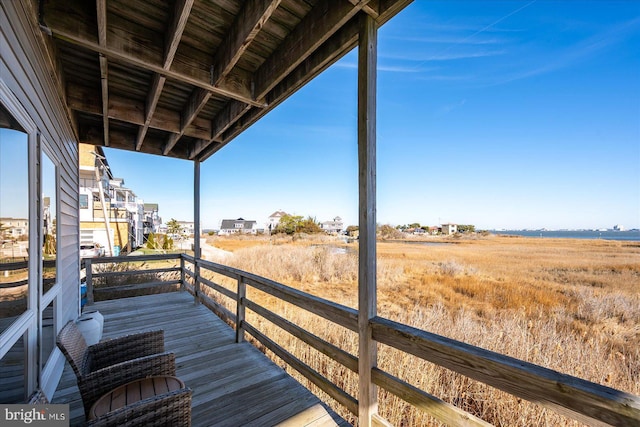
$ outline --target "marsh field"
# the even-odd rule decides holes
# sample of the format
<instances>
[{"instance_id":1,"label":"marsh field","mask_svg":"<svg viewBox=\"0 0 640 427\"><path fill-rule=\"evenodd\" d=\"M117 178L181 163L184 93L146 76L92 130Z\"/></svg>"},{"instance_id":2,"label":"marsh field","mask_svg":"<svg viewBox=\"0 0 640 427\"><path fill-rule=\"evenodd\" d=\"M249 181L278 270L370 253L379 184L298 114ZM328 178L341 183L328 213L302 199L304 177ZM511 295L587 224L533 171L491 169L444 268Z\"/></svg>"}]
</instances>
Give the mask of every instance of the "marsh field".
<instances>
[{"instance_id":1,"label":"marsh field","mask_svg":"<svg viewBox=\"0 0 640 427\"><path fill-rule=\"evenodd\" d=\"M640 241L624 241L488 236L412 240L378 241L378 315L419 328L640 396ZM357 306L357 243L344 243L333 238L249 237L208 237L209 244L234 253L219 262L275 280L284 284L353 308ZM377 365L390 373L495 425L504 426L581 425L553 412L380 344ZM248 311L247 320L285 348L350 394L357 397L357 375L306 345L267 321ZM357 356L357 336L352 332L249 287L248 298ZM379 413L395 426L439 425L433 418L379 389ZM354 417L326 395L325 401L349 421L355 422ZM319 395L324 394L291 369L286 370ZM213 279L235 291L235 285L220 278ZM234 311L234 302L215 297ZM281 367L286 365L265 350Z\"/></svg>"}]
</instances>

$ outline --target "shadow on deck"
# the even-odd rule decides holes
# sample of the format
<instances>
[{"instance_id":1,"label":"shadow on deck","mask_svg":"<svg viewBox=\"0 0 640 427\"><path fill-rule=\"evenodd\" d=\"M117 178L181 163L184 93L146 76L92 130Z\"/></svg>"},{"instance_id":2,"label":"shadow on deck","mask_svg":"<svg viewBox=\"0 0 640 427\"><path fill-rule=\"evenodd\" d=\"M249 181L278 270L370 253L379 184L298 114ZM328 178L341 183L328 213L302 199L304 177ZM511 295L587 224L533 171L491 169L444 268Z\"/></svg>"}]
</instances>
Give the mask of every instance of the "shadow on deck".
<instances>
[{"instance_id":1,"label":"shadow on deck","mask_svg":"<svg viewBox=\"0 0 640 427\"><path fill-rule=\"evenodd\" d=\"M193 390L192 421L194 426L242 426L249 425L262 426L275 425L300 426L345 426L350 425L332 411L315 396L249 343L236 343L234 330L202 305L195 306L193 296L185 292L168 293L99 302L94 305L104 316L104 338L116 337L145 330L164 329L166 350L176 354L177 375ZM74 374L67 362L62 378L53 398L53 403L70 403L71 426L84 424L84 413Z\"/></svg>"}]
</instances>

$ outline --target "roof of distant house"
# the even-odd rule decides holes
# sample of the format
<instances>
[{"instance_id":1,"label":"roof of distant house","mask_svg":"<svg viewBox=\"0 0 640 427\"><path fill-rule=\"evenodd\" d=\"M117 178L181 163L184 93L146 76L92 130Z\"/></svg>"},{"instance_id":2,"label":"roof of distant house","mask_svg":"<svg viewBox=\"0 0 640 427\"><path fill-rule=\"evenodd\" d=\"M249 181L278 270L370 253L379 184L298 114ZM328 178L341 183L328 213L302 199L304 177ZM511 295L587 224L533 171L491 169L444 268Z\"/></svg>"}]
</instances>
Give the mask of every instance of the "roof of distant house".
<instances>
[{"instance_id":1,"label":"roof of distant house","mask_svg":"<svg viewBox=\"0 0 640 427\"><path fill-rule=\"evenodd\" d=\"M281 217L284 216L289 215L289 214L283 211L279 210L277 211L276 211L269 216L269 218Z\"/></svg>"},{"instance_id":2,"label":"roof of distant house","mask_svg":"<svg viewBox=\"0 0 640 427\"><path fill-rule=\"evenodd\" d=\"M220 228L221 230L230 229L236 229L236 224L241 223L243 227L237 227L239 228L250 229L256 224L256 220L244 220L243 218L235 219L223 219Z\"/></svg>"}]
</instances>

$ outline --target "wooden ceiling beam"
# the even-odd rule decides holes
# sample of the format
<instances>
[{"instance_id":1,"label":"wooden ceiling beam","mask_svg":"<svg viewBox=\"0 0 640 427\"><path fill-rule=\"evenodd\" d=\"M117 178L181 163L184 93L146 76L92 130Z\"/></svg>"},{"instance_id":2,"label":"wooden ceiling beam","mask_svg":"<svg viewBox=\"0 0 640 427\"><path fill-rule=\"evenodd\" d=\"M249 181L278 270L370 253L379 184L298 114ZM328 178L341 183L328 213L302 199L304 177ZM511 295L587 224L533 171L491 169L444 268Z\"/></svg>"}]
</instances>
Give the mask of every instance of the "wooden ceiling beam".
<instances>
[{"instance_id":1,"label":"wooden ceiling beam","mask_svg":"<svg viewBox=\"0 0 640 427\"><path fill-rule=\"evenodd\" d=\"M165 51L163 67L165 69L170 69L174 59L185 28L193 6L194 0L178 0L175 5L173 19L166 34L165 47Z\"/></svg>"},{"instance_id":2,"label":"wooden ceiling beam","mask_svg":"<svg viewBox=\"0 0 640 427\"><path fill-rule=\"evenodd\" d=\"M204 70L199 67L174 64L170 70L165 70L160 63L159 59L152 54L142 50L135 53L130 53L120 48L113 48L111 37L108 41L108 47L103 47L89 38L83 35L67 31L63 28L57 27L50 27L53 37L83 48L103 55L110 59L153 72L165 77L203 89L219 96L238 100L257 107L263 108L267 106L262 102L255 101L251 95L251 90L245 75L226 79L235 83L234 89L241 89L243 93L238 90L229 90L227 85L213 86L210 81L210 70Z\"/></svg>"},{"instance_id":3,"label":"wooden ceiling beam","mask_svg":"<svg viewBox=\"0 0 640 427\"><path fill-rule=\"evenodd\" d=\"M357 1L355 5L343 0L339 3L333 0L326 0L316 6L291 33L276 52L266 60L262 67L255 73L256 91L254 95L260 98L267 96L278 103L303 84L299 78L287 79L292 82L284 86L288 88L282 92L287 95L274 97L267 93L271 90L309 56L314 54L317 63L324 69L331 56L329 49L313 54L315 50L329 39L332 35L361 9L367 5L369 1ZM253 109L249 106L242 108L235 103L230 102L227 108L219 113L213 121L211 142L218 141L222 143L210 146L196 144L190 158L200 157L201 161L207 158L218 150L249 125L263 115L259 110ZM348 37L354 47L357 41L358 27L354 23ZM299 59L286 63L292 58ZM245 119L245 114L250 117ZM233 126L239 122L242 124Z\"/></svg>"},{"instance_id":4,"label":"wooden ceiling beam","mask_svg":"<svg viewBox=\"0 0 640 427\"><path fill-rule=\"evenodd\" d=\"M346 24L284 79L272 89L268 96L269 103L272 108L276 106L338 59L357 45L359 28L357 15ZM263 113L258 109L250 109L236 120L235 126L230 126L226 128L223 134L218 137L220 144L211 146L201 152L198 157L200 161L204 161L242 132L242 131L261 118L267 111ZM211 127L213 132L216 127Z\"/></svg>"},{"instance_id":5,"label":"wooden ceiling beam","mask_svg":"<svg viewBox=\"0 0 640 427\"><path fill-rule=\"evenodd\" d=\"M123 97L112 95L110 98L108 116L111 119L142 126L145 122L145 107L144 103ZM95 115L102 115L102 111L99 105L97 94L90 89L70 83L67 87L67 100L70 110ZM149 128L171 133L180 133L182 126L180 113L169 109L158 108L149 124ZM211 120L196 118L184 130L183 135L199 139L209 140L211 133Z\"/></svg>"},{"instance_id":6,"label":"wooden ceiling beam","mask_svg":"<svg viewBox=\"0 0 640 427\"><path fill-rule=\"evenodd\" d=\"M104 140L104 145L109 147L109 128L108 107L109 103L108 88L108 63L107 58L101 54L99 56L101 82L102 104L102 116L104 131L103 130ZM98 31L98 41L100 46L106 47L107 43L107 25L106 0L96 0L97 27Z\"/></svg>"},{"instance_id":7,"label":"wooden ceiling beam","mask_svg":"<svg viewBox=\"0 0 640 427\"><path fill-rule=\"evenodd\" d=\"M281 0L247 0L228 31L223 40L213 59L212 66L212 80L216 85L222 76L227 76L258 33L280 4Z\"/></svg>"},{"instance_id":8,"label":"wooden ceiling beam","mask_svg":"<svg viewBox=\"0 0 640 427\"><path fill-rule=\"evenodd\" d=\"M166 36L163 69L170 70L185 27L191 12L194 0L178 0L175 5L173 18ZM152 118L155 112L157 104L163 89L166 78L158 73L154 74L152 85L147 96L145 122L139 130L136 141L136 149L138 152L141 148Z\"/></svg>"},{"instance_id":9,"label":"wooden ceiling beam","mask_svg":"<svg viewBox=\"0 0 640 427\"><path fill-rule=\"evenodd\" d=\"M219 144L212 145L201 151L197 157L202 162L211 156L271 110L341 57L351 50L357 45L359 31L358 18L356 15L318 49L305 60L292 72L271 90L265 100L270 106L269 110L263 110L252 108L242 113L244 115L235 120L235 125L227 127L222 135L218 135L217 140ZM379 25L383 24L413 1L411 0L382 0L369 3L375 5L378 12L377 21ZM213 133L216 126L212 126Z\"/></svg>"},{"instance_id":10,"label":"wooden ceiling beam","mask_svg":"<svg viewBox=\"0 0 640 427\"><path fill-rule=\"evenodd\" d=\"M240 12L229 29L213 59L212 66L212 81L217 84L230 73L234 66L279 5L282 0L248 0L244 4ZM208 141L199 141L195 146L190 155L191 160L209 145L215 142L219 136L230 126L238 120L252 106L232 99L212 120L212 134Z\"/></svg>"},{"instance_id":11,"label":"wooden ceiling beam","mask_svg":"<svg viewBox=\"0 0 640 427\"><path fill-rule=\"evenodd\" d=\"M364 12L376 20L379 16L379 5L377 0L373 1L369 1L355 0L348 0L355 6L359 6L357 5L362 4L362 11Z\"/></svg>"},{"instance_id":12,"label":"wooden ceiling beam","mask_svg":"<svg viewBox=\"0 0 640 427\"><path fill-rule=\"evenodd\" d=\"M156 110L159 99L167 78L156 73L153 77L151 87L147 95L147 99L145 105L145 119L138 131L135 147L136 151L140 151L151 122Z\"/></svg>"},{"instance_id":13,"label":"wooden ceiling beam","mask_svg":"<svg viewBox=\"0 0 640 427\"><path fill-rule=\"evenodd\" d=\"M196 89L190 98L184 110L181 115L181 128L179 133L174 133L169 138L163 149L163 155L167 155L172 150L187 128L205 106L211 96L211 92L201 89Z\"/></svg>"},{"instance_id":14,"label":"wooden ceiling beam","mask_svg":"<svg viewBox=\"0 0 640 427\"><path fill-rule=\"evenodd\" d=\"M114 129L111 133L111 147L131 151L135 151L135 134L132 134ZM85 125L80 127L80 142L95 145L101 145L102 141L101 129ZM162 155L162 148L165 140L149 135L145 147L145 154ZM173 157L187 159L187 147L177 147L172 153Z\"/></svg>"},{"instance_id":15,"label":"wooden ceiling beam","mask_svg":"<svg viewBox=\"0 0 640 427\"><path fill-rule=\"evenodd\" d=\"M202 140L195 144L189 156L190 161L194 159L212 144L221 142L220 137L223 133L239 120L242 116L252 108L250 105L237 101L229 101L211 122L211 137L206 140Z\"/></svg>"},{"instance_id":16,"label":"wooden ceiling beam","mask_svg":"<svg viewBox=\"0 0 640 427\"><path fill-rule=\"evenodd\" d=\"M277 49L255 73L255 96L261 100L274 87L310 55L365 6L367 2L358 2L355 6L346 0L323 0L316 5L294 29Z\"/></svg>"}]
</instances>

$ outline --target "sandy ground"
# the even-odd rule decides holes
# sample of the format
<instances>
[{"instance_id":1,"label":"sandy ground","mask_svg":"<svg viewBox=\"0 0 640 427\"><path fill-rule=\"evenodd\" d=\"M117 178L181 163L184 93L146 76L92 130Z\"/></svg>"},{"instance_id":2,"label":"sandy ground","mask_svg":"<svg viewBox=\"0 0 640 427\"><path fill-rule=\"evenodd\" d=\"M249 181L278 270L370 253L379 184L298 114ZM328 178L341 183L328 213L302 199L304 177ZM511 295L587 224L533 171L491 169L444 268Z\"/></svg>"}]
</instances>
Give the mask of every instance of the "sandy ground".
<instances>
[{"instance_id":1,"label":"sandy ground","mask_svg":"<svg viewBox=\"0 0 640 427\"><path fill-rule=\"evenodd\" d=\"M202 238L200 239L201 251L201 257L206 260L213 261L218 261L226 259L234 254L231 252L227 251L217 248L206 243L206 239Z\"/></svg>"}]
</instances>

